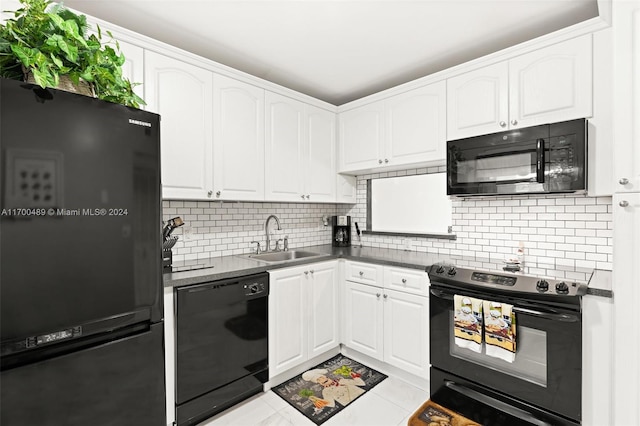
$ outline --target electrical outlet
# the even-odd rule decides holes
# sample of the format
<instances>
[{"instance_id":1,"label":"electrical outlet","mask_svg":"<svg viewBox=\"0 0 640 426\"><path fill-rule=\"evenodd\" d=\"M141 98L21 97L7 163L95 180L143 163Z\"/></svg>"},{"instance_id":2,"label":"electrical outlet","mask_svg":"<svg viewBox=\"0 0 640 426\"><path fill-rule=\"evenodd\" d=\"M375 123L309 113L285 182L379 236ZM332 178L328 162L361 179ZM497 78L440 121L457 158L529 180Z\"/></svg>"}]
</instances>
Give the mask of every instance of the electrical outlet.
<instances>
[{"instance_id":1,"label":"electrical outlet","mask_svg":"<svg viewBox=\"0 0 640 426\"><path fill-rule=\"evenodd\" d=\"M189 225L184 224L183 229L182 228L184 239L187 240L192 240L193 238L193 228Z\"/></svg>"}]
</instances>

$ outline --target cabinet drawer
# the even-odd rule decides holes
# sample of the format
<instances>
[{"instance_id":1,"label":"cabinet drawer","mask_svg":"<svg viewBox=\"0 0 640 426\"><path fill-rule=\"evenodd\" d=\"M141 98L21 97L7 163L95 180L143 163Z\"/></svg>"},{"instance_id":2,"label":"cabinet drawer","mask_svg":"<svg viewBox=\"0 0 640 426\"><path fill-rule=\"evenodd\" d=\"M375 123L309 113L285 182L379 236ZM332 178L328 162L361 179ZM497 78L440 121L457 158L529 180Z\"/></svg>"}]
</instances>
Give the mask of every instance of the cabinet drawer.
<instances>
[{"instance_id":1,"label":"cabinet drawer","mask_svg":"<svg viewBox=\"0 0 640 426\"><path fill-rule=\"evenodd\" d=\"M427 272L415 269L398 268L392 267L384 267L384 287L390 289L414 294L427 295L429 284Z\"/></svg>"},{"instance_id":2,"label":"cabinet drawer","mask_svg":"<svg viewBox=\"0 0 640 426\"><path fill-rule=\"evenodd\" d=\"M345 267L345 280L359 283L383 287L381 286L383 276L382 271L383 267L379 265L347 261Z\"/></svg>"}]
</instances>

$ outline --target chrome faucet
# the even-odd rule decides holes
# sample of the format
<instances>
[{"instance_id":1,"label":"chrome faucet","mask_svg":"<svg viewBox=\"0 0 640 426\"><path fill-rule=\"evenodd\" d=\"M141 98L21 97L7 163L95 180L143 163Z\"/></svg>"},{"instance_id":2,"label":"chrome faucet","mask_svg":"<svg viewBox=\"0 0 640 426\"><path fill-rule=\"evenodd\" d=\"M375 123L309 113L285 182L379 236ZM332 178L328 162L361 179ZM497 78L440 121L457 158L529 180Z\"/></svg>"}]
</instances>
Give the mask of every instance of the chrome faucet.
<instances>
[{"instance_id":1,"label":"chrome faucet","mask_svg":"<svg viewBox=\"0 0 640 426\"><path fill-rule=\"evenodd\" d=\"M275 219L277 226L277 230L281 230L282 229L280 223L280 222L277 216L272 214L266 219L265 226L266 242L266 246L265 250L266 252L270 251L270 238L269 227L269 223L271 219Z\"/></svg>"}]
</instances>

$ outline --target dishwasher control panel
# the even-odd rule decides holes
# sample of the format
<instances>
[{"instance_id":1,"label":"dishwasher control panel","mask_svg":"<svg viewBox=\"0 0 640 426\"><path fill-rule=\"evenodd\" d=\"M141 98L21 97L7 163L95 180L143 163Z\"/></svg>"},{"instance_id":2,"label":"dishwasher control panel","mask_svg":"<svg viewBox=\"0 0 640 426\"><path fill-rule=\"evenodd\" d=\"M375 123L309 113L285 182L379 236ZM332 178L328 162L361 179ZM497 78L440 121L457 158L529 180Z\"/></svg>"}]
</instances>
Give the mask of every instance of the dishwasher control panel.
<instances>
[{"instance_id":1,"label":"dishwasher control panel","mask_svg":"<svg viewBox=\"0 0 640 426\"><path fill-rule=\"evenodd\" d=\"M266 285L265 283L260 281L255 281L257 282L246 282L243 286L245 291L245 295L249 296L258 295L264 293L268 290Z\"/></svg>"}]
</instances>

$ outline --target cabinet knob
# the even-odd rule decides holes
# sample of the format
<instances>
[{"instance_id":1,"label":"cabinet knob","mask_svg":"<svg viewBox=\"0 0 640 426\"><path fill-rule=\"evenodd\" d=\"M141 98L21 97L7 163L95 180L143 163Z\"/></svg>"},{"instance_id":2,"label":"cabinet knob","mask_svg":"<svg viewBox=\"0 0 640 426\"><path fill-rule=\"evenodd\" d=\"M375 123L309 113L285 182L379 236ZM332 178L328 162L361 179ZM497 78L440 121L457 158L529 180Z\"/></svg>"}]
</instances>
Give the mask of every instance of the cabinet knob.
<instances>
[{"instance_id":1,"label":"cabinet knob","mask_svg":"<svg viewBox=\"0 0 640 426\"><path fill-rule=\"evenodd\" d=\"M387 293L386 295L385 293L383 296L384 299L387 299L388 297Z\"/></svg>"},{"instance_id":2,"label":"cabinet knob","mask_svg":"<svg viewBox=\"0 0 640 426\"><path fill-rule=\"evenodd\" d=\"M306 195L306 198L307 200L310 199L310 195Z\"/></svg>"},{"instance_id":3,"label":"cabinet knob","mask_svg":"<svg viewBox=\"0 0 640 426\"><path fill-rule=\"evenodd\" d=\"M217 191L216 193L216 197L218 197L218 199L221 195L221 191Z\"/></svg>"},{"instance_id":4,"label":"cabinet knob","mask_svg":"<svg viewBox=\"0 0 640 426\"><path fill-rule=\"evenodd\" d=\"M622 185L627 185L629 183L629 179L625 178L621 178L619 181L619 184Z\"/></svg>"},{"instance_id":5,"label":"cabinet knob","mask_svg":"<svg viewBox=\"0 0 640 426\"><path fill-rule=\"evenodd\" d=\"M207 192L207 196L210 197L213 195L213 190L212 192L211 190Z\"/></svg>"},{"instance_id":6,"label":"cabinet knob","mask_svg":"<svg viewBox=\"0 0 640 426\"><path fill-rule=\"evenodd\" d=\"M383 160L382 162L382 159L379 159L378 162L380 164L382 164Z\"/></svg>"},{"instance_id":7,"label":"cabinet knob","mask_svg":"<svg viewBox=\"0 0 640 426\"><path fill-rule=\"evenodd\" d=\"M406 284L407 280L404 278L401 280L403 284Z\"/></svg>"},{"instance_id":8,"label":"cabinet knob","mask_svg":"<svg viewBox=\"0 0 640 426\"><path fill-rule=\"evenodd\" d=\"M511 124L513 125L517 125L518 123L518 121L514 119L512 121L511 119Z\"/></svg>"},{"instance_id":9,"label":"cabinet knob","mask_svg":"<svg viewBox=\"0 0 640 426\"><path fill-rule=\"evenodd\" d=\"M387 159L384 160L385 163L389 163L389 160Z\"/></svg>"},{"instance_id":10,"label":"cabinet knob","mask_svg":"<svg viewBox=\"0 0 640 426\"><path fill-rule=\"evenodd\" d=\"M301 197L304 201L305 198L305 195L303 195L305 194L301 195Z\"/></svg>"},{"instance_id":11,"label":"cabinet knob","mask_svg":"<svg viewBox=\"0 0 640 426\"><path fill-rule=\"evenodd\" d=\"M312 274L314 273L314 270L312 270L308 271Z\"/></svg>"},{"instance_id":12,"label":"cabinet knob","mask_svg":"<svg viewBox=\"0 0 640 426\"><path fill-rule=\"evenodd\" d=\"M361 277L364 275L363 271L360 271L359 274Z\"/></svg>"},{"instance_id":13,"label":"cabinet knob","mask_svg":"<svg viewBox=\"0 0 640 426\"><path fill-rule=\"evenodd\" d=\"M499 123L500 127L506 127L506 125L507 125L505 121L500 121Z\"/></svg>"},{"instance_id":14,"label":"cabinet knob","mask_svg":"<svg viewBox=\"0 0 640 426\"><path fill-rule=\"evenodd\" d=\"M309 271L304 271L304 274L307 275L308 275Z\"/></svg>"},{"instance_id":15,"label":"cabinet knob","mask_svg":"<svg viewBox=\"0 0 640 426\"><path fill-rule=\"evenodd\" d=\"M381 294L380 293L376 293L376 297L379 298Z\"/></svg>"},{"instance_id":16,"label":"cabinet knob","mask_svg":"<svg viewBox=\"0 0 640 426\"><path fill-rule=\"evenodd\" d=\"M624 208L624 207L628 207L629 206L629 202L625 200L623 200L619 202L619 205Z\"/></svg>"}]
</instances>

